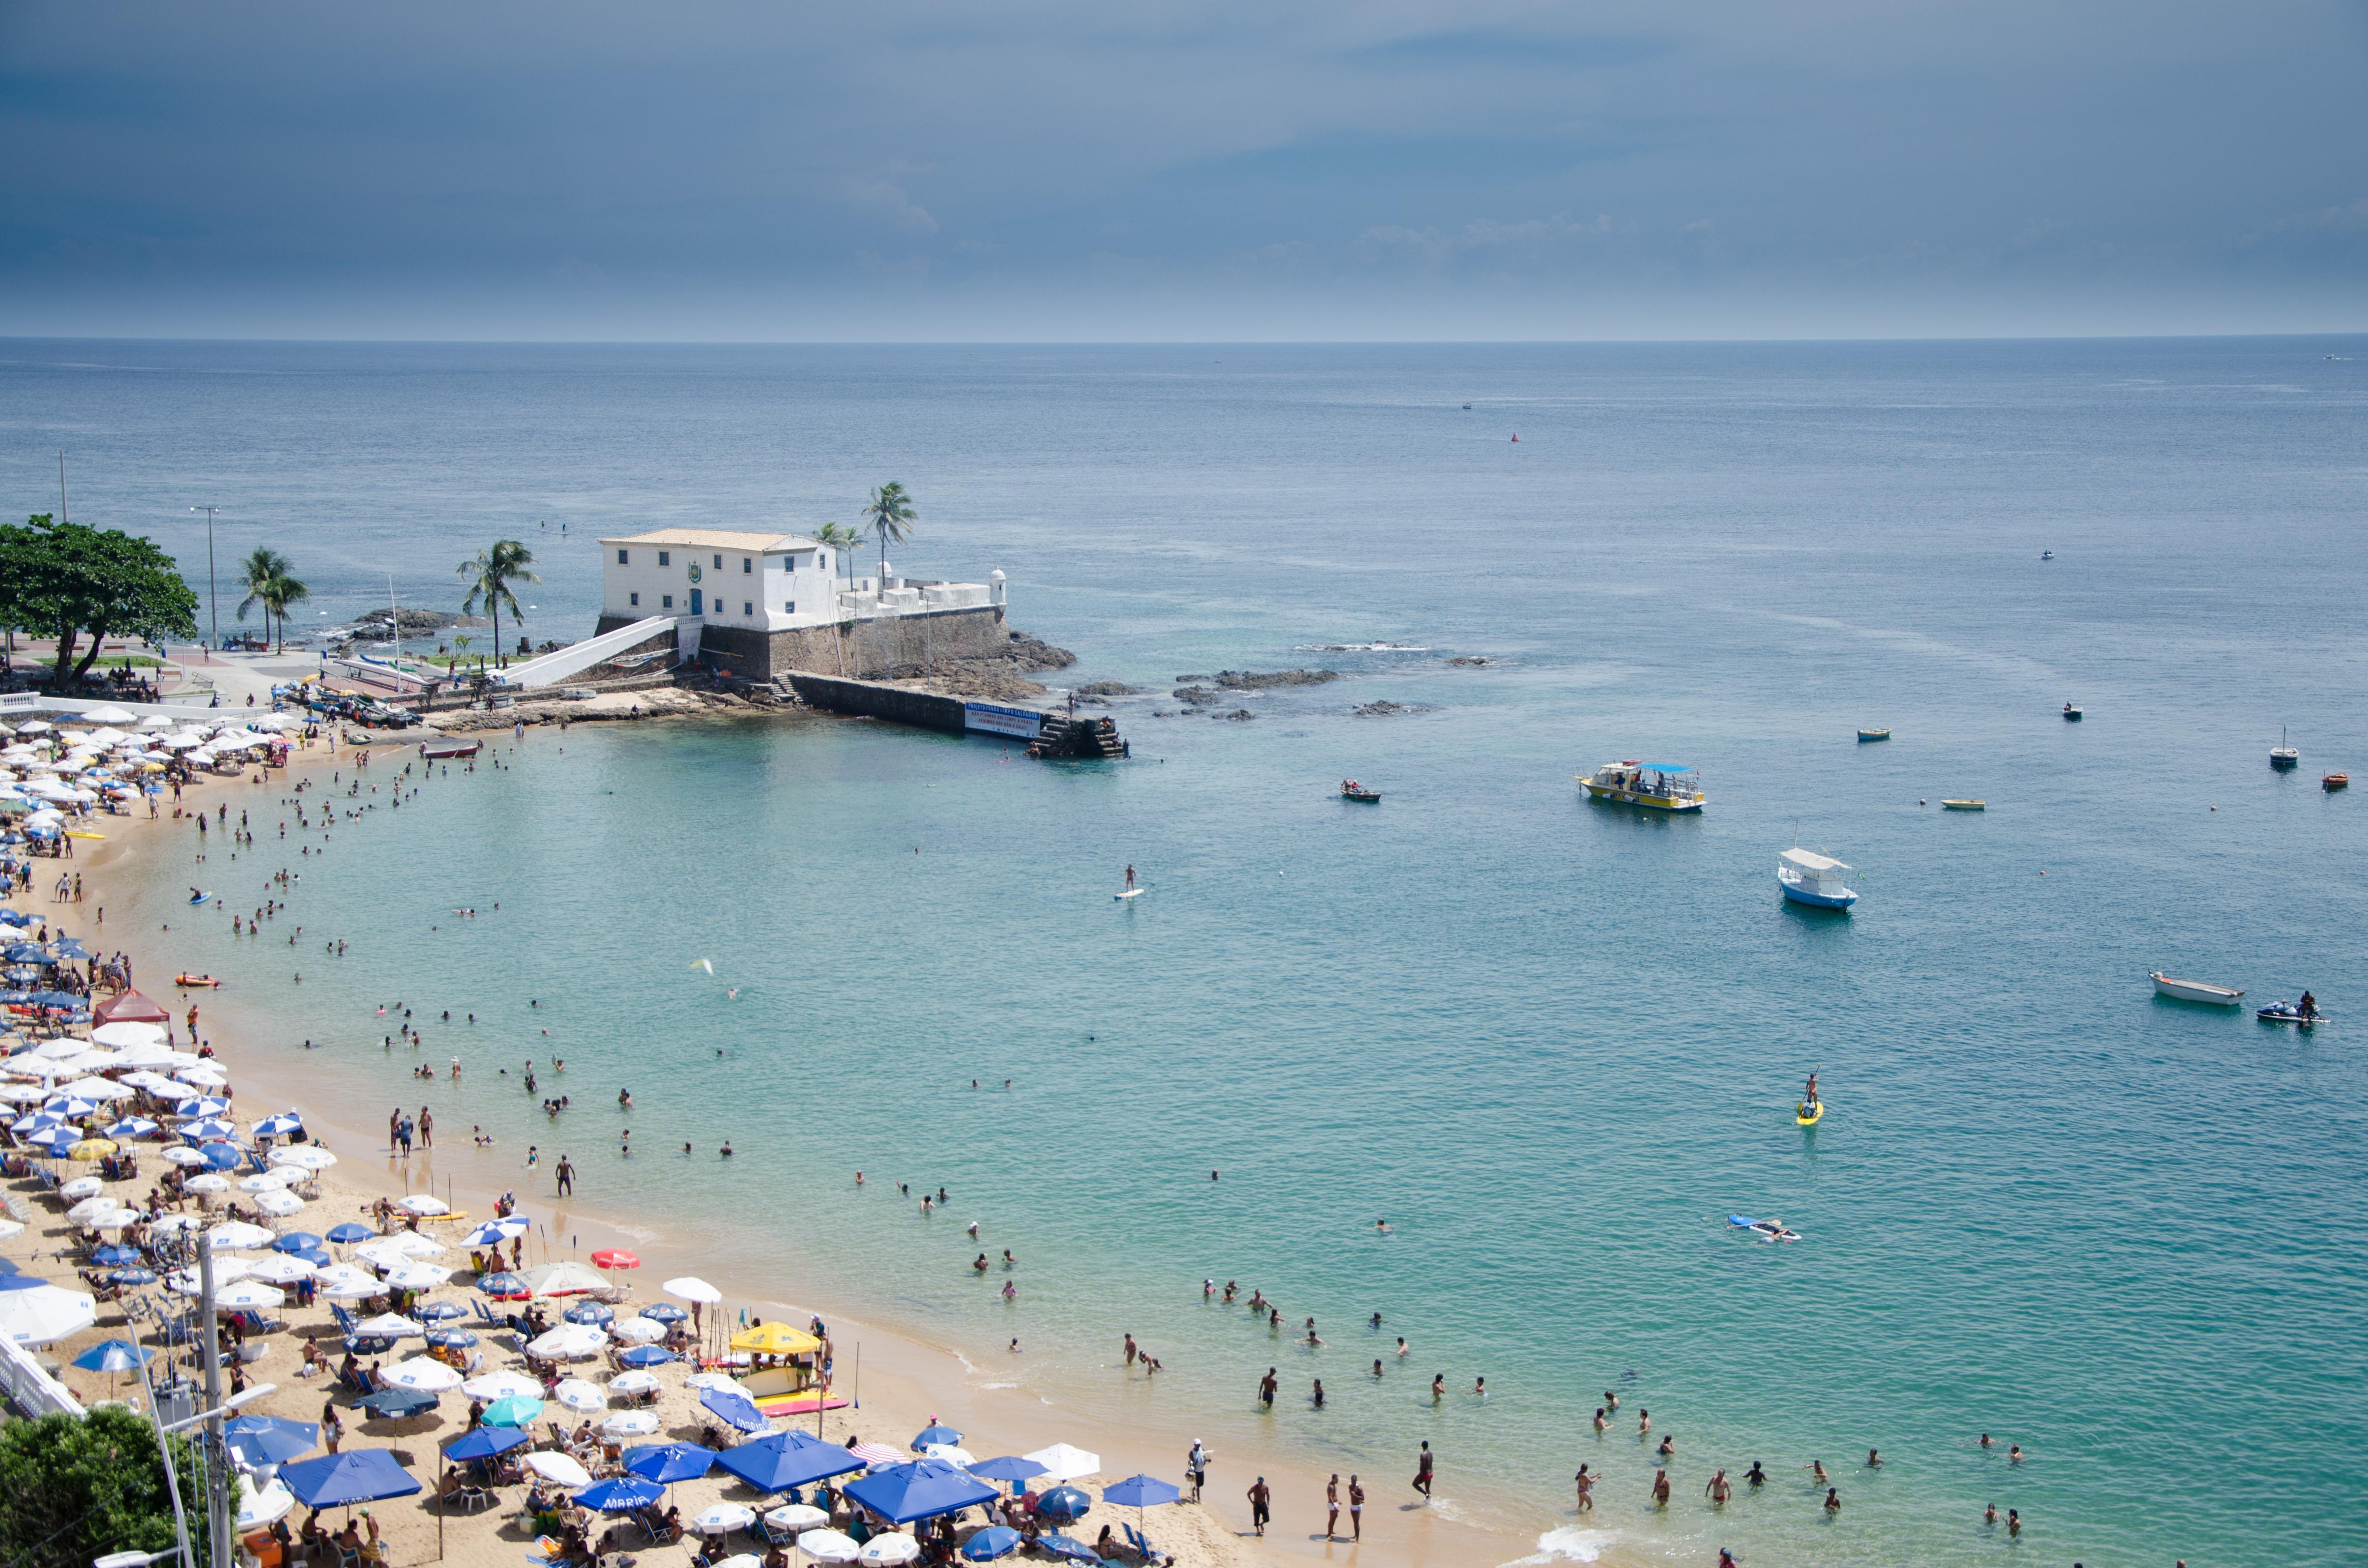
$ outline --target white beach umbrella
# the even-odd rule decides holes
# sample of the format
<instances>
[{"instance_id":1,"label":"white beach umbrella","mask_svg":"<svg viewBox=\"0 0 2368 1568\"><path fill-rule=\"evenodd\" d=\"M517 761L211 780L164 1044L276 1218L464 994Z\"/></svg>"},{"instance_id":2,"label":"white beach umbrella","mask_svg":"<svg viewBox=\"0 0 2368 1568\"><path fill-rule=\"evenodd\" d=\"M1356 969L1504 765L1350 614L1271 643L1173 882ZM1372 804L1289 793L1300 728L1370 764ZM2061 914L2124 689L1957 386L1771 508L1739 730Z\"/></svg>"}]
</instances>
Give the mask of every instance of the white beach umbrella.
<instances>
[{"instance_id":1,"label":"white beach umbrella","mask_svg":"<svg viewBox=\"0 0 2368 1568\"><path fill-rule=\"evenodd\" d=\"M607 1399L598 1386L581 1379L563 1380L552 1392L550 1398L571 1411L586 1415L596 1414L606 1408Z\"/></svg>"},{"instance_id":2,"label":"white beach umbrella","mask_svg":"<svg viewBox=\"0 0 2368 1568\"><path fill-rule=\"evenodd\" d=\"M179 1071L178 1076L181 1081L209 1091L219 1088L228 1083L228 1074L222 1070L203 1060L197 1063L186 1066Z\"/></svg>"},{"instance_id":3,"label":"white beach umbrella","mask_svg":"<svg viewBox=\"0 0 2368 1568\"><path fill-rule=\"evenodd\" d=\"M170 1079L162 1079L155 1082L140 1085L154 1097L167 1102L177 1103L203 1096L204 1090L195 1085Z\"/></svg>"},{"instance_id":4,"label":"white beach umbrella","mask_svg":"<svg viewBox=\"0 0 2368 1568\"><path fill-rule=\"evenodd\" d=\"M0 1219L0 1240L10 1239L23 1232L26 1228L25 1223L12 1220Z\"/></svg>"},{"instance_id":5,"label":"white beach umbrella","mask_svg":"<svg viewBox=\"0 0 2368 1568\"><path fill-rule=\"evenodd\" d=\"M797 1532L819 1528L827 1524L829 1515L818 1507L805 1504L789 1504L774 1509L762 1516L766 1524L777 1529Z\"/></svg>"},{"instance_id":6,"label":"white beach umbrella","mask_svg":"<svg viewBox=\"0 0 2368 1568\"><path fill-rule=\"evenodd\" d=\"M1022 1456L1030 1461L1042 1467L1045 1473L1039 1481L1057 1483L1100 1473L1101 1460L1097 1454L1063 1443Z\"/></svg>"},{"instance_id":7,"label":"white beach umbrella","mask_svg":"<svg viewBox=\"0 0 2368 1568\"><path fill-rule=\"evenodd\" d=\"M251 1477L243 1474L238 1477L239 1488L236 1503L236 1529L243 1533L267 1528L290 1513L296 1505L296 1500L286 1485L275 1478L258 1491L255 1487Z\"/></svg>"},{"instance_id":8,"label":"white beach umbrella","mask_svg":"<svg viewBox=\"0 0 2368 1568\"><path fill-rule=\"evenodd\" d=\"M538 1380L514 1370L502 1370L470 1379L461 1385L471 1397L489 1403L502 1398L516 1397L540 1400L543 1397L543 1386Z\"/></svg>"},{"instance_id":9,"label":"white beach umbrella","mask_svg":"<svg viewBox=\"0 0 2368 1568\"><path fill-rule=\"evenodd\" d=\"M586 1265L569 1260L541 1266L528 1271L523 1277L530 1293L539 1298L604 1291L611 1288L611 1282Z\"/></svg>"},{"instance_id":10,"label":"white beach umbrella","mask_svg":"<svg viewBox=\"0 0 2368 1568\"><path fill-rule=\"evenodd\" d=\"M140 729L144 732L154 732L169 730L173 727L175 721L168 716L158 714L153 714L143 717L140 722Z\"/></svg>"},{"instance_id":11,"label":"white beach umbrella","mask_svg":"<svg viewBox=\"0 0 2368 1568\"><path fill-rule=\"evenodd\" d=\"M638 1345L654 1343L666 1337L666 1326L645 1317L637 1315L618 1320L608 1325L608 1332L611 1338L624 1344Z\"/></svg>"},{"instance_id":12,"label":"white beach umbrella","mask_svg":"<svg viewBox=\"0 0 2368 1568\"><path fill-rule=\"evenodd\" d=\"M977 1461L975 1456L957 1445L940 1443L925 1445L920 1451L923 1457L966 1468Z\"/></svg>"},{"instance_id":13,"label":"white beach umbrella","mask_svg":"<svg viewBox=\"0 0 2368 1568\"><path fill-rule=\"evenodd\" d=\"M153 1221L151 1228L155 1234L167 1235L202 1229L205 1221L201 1216L185 1213L169 1213L161 1215Z\"/></svg>"},{"instance_id":14,"label":"white beach umbrella","mask_svg":"<svg viewBox=\"0 0 2368 1568\"><path fill-rule=\"evenodd\" d=\"M585 1324L563 1324L530 1342L526 1348L533 1355L547 1359L585 1359L599 1355L607 1343L605 1335L598 1329Z\"/></svg>"},{"instance_id":15,"label":"white beach umbrella","mask_svg":"<svg viewBox=\"0 0 2368 1568\"><path fill-rule=\"evenodd\" d=\"M249 1267L249 1277L277 1286L290 1286L317 1274L317 1267L297 1256L272 1251L256 1260Z\"/></svg>"},{"instance_id":16,"label":"white beach umbrella","mask_svg":"<svg viewBox=\"0 0 2368 1568\"><path fill-rule=\"evenodd\" d=\"M206 1163L206 1157L196 1149L184 1145L172 1145L161 1151L160 1156L165 1162L183 1166L203 1166ZM225 1190L228 1181L223 1177Z\"/></svg>"},{"instance_id":17,"label":"white beach umbrella","mask_svg":"<svg viewBox=\"0 0 2368 1568\"><path fill-rule=\"evenodd\" d=\"M45 1285L24 1290L0 1292L0 1332L21 1345L48 1345L90 1327L96 1323L96 1300L90 1295Z\"/></svg>"},{"instance_id":18,"label":"white beach umbrella","mask_svg":"<svg viewBox=\"0 0 2368 1568\"><path fill-rule=\"evenodd\" d=\"M37 1103L50 1096L46 1085L31 1083L0 1084L0 1100L19 1105Z\"/></svg>"},{"instance_id":19,"label":"white beach umbrella","mask_svg":"<svg viewBox=\"0 0 2368 1568\"><path fill-rule=\"evenodd\" d=\"M276 1237L273 1233L262 1227L243 1221L232 1221L217 1226L208 1233L217 1253L222 1250L252 1250L269 1246Z\"/></svg>"},{"instance_id":20,"label":"white beach umbrella","mask_svg":"<svg viewBox=\"0 0 2368 1568\"><path fill-rule=\"evenodd\" d=\"M358 1335L381 1338L396 1338L420 1335L426 1332L423 1324L396 1313L389 1312L361 1321L353 1330Z\"/></svg>"},{"instance_id":21,"label":"white beach umbrella","mask_svg":"<svg viewBox=\"0 0 2368 1568\"><path fill-rule=\"evenodd\" d=\"M621 1373L609 1380L608 1389L612 1395L636 1397L659 1392L662 1387L660 1381L651 1372L641 1369Z\"/></svg>"},{"instance_id":22,"label":"white beach umbrella","mask_svg":"<svg viewBox=\"0 0 2368 1568\"><path fill-rule=\"evenodd\" d=\"M703 1535L718 1535L746 1528L755 1523L755 1515L752 1509L741 1504L723 1502L710 1506L691 1520L691 1528Z\"/></svg>"},{"instance_id":23,"label":"white beach umbrella","mask_svg":"<svg viewBox=\"0 0 2368 1568\"><path fill-rule=\"evenodd\" d=\"M315 1172L324 1170L336 1164L336 1156L315 1144L278 1148L266 1157L270 1164L290 1166Z\"/></svg>"},{"instance_id":24,"label":"white beach umbrella","mask_svg":"<svg viewBox=\"0 0 2368 1568\"><path fill-rule=\"evenodd\" d=\"M60 1095L103 1103L108 1103L132 1098L136 1090L103 1078L85 1077L64 1085L58 1091ZM92 1065L102 1067L112 1065L112 1052L86 1052L66 1059L71 1064L83 1065L95 1056L98 1059Z\"/></svg>"},{"instance_id":25,"label":"white beach umbrella","mask_svg":"<svg viewBox=\"0 0 2368 1568\"><path fill-rule=\"evenodd\" d=\"M103 1191L103 1184L97 1176L75 1178L62 1185L58 1189L58 1196L70 1203L77 1203L82 1200L97 1197Z\"/></svg>"},{"instance_id":26,"label":"white beach umbrella","mask_svg":"<svg viewBox=\"0 0 2368 1568\"><path fill-rule=\"evenodd\" d=\"M260 1212L272 1219L286 1219L302 1212L305 1206L305 1199L293 1192L280 1189L264 1193L254 1199L254 1207Z\"/></svg>"},{"instance_id":27,"label":"white beach umbrella","mask_svg":"<svg viewBox=\"0 0 2368 1568\"><path fill-rule=\"evenodd\" d=\"M347 1264L336 1264L321 1270L314 1279L317 1293L337 1300L359 1300L382 1294L385 1289L375 1277Z\"/></svg>"},{"instance_id":28,"label":"white beach umbrella","mask_svg":"<svg viewBox=\"0 0 2368 1568\"><path fill-rule=\"evenodd\" d=\"M441 1199L426 1193L406 1194L395 1201L394 1207L404 1212L423 1216L434 1216L449 1212L449 1206Z\"/></svg>"},{"instance_id":29,"label":"white beach umbrella","mask_svg":"<svg viewBox=\"0 0 2368 1568\"><path fill-rule=\"evenodd\" d=\"M387 1236L374 1239L356 1246L353 1254L354 1257L382 1269L391 1269L411 1260L395 1244L395 1238Z\"/></svg>"},{"instance_id":30,"label":"white beach umbrella","mask_svg":"<svg viewBox=\"0 0 2368 1568\"><path fill-rule=\"evenodd\" d=\"M75 1203L66 1211L69 1221L78 1223L90 1223L99 1216L121 1209L121 1203L114 1197L101 1194L86 1197Z\"/></svg>"},{"instance_id":31,"label":"white beach umbrella","mask_svg":"<svg viewBox=\"0 0 2368 1568\"><path fill-rule=\"evenodd\" d=\"M870 1568L886 1568L913 1562L920 1555L920 1543L911 1535L900 1533L888 1533L874 1536L864 1544L857 1561Z\"/></svg>"},{"instance_id":32,"label":"white beach umbrella","mask_svg":"<svg viewBox=\"0 0 2368 1568\"><path fill-rule=\"evenodd\" d=\"M661 1429L657 1413L650 1410L627 1410L609 1415L602 1424L602 1431L609 1436L620 1437L650 1436Z\"/></svg>"},{"instance_id":33,"label":"white beach umbrella","mask_svg":"<svg viewBox=\"0 0 2368 1568\"><path fill-rule=\"evenodd\" d=\"M389 1285L406 1290L424 1290L437 1289L449 1281L451 1271L435 1265L416 1262L408 1262L388 1271L386 1280Z\"/></svg>"},{"instance_id":34,"label":"white beach umbrella","mask_svg":"<svg viewBox=\"0 0 2368 1568\"><path fill-rule=\"evenodd\" d=\"M126 1073L120 1082L132 1087L145 1090L162 1088L172 1081L150 1068L150 1064L142 1061L138 1070ZM137 1048L130 1048L123 1051L120 1060L128 1064Z\"/></svg>"},{"instance_id":35,"label":"white beach umbrella","mask_svg":"<svg viewBox=\"0 0 2368 1568\"><path fill-rule=\"evenodd\" d=\"M817 1562L841 1563L853 1562L860 1557L862 1549L860 1544L840 1532L825 1528L807 1530L797 1537L798 1547L809 1558Z\"/></svg>"},{"instance_id":36,"label":"white beach umbrella","mask_svg":"<svg viewBox=\"0 0 2368 1568\"><path fill-rule=\"evenodd\" d=\"M397 1233L390 1238L405 1258L415 1259L435 1257L448 1250L444 1245L421 1233L407 1231Z\"/></svg>"},{"instance_id":37,"label":"white beach umbrella","mask_svg":"<svg viewBox=\"0 0 2368 1568\"><path fill-rule=\"evenodd\" d=\"M564 1487L578 1489L590 1485L592 1478L580 1463L563 1452L555 1450L537 1450L524 1455L520 1462L526 1467Z\"/></svg>"},{"instance_id":38,"label":"white beach umbrella","mask_svg":"<svg viewBox=\"0 0 2368 1568\"><path fill-rule=\"evenodd\" d=\"M436 1393L460 1386L462 1381L460 1373L449 1365L426 1357L408 1358L383 1374L386 1381L396 1386L419 1392Z\"/></svg>"},{"instance_id":39,"label":"white beach umbrella","mask_svg":"<svg viewBox=\"0 0 2368 1568\"><path fill-rule=\"evenodd\" d=\"M254 1193L278 1191L283 1189L290 1181L302 1179L302 1175L285 1166L248 1176L236 1184L240 1191Z\"/></svg>"},{"instance_id":40,"label":"white beach umbrella","mask_svg":"<svg viewBox=\"0 0 2368 1568\"><path fill-rule=\"evenodd\" d=\"M684 1277L664 1282L661 1288L666 1293L686 1301L712 1304L723 1301L722 1292L711 1284L696 1277Z\"/></svg>"},{"instance_id":41,"label":"white beach umbrella","mask_svg":"<svg viewBox=\"0 0 2368 1568\"><path fill-rule=\"evenodd\" d=\"M711 1370L693 1373L685 1378L684 1383L687 1388L698 1391L719 1389L735 1388L739 1386L730 1375L723 1372Z\"/></svg>"},{"instance_id":42,"label":"white beach umbrella","mask_svg":"<svg viewBox=\"0 0 2368 1568\"><path fill-rule=\"evenodd\" d=\"M218 1306L231 1310L256 1310L279 1307L285 1299L279 1290L249 1278L226 1286L218 1286L215 1300Z\"/></svg>"},{"instance_id":43,"label":"white beach umbrella","mask_svg":"<svg viewBox=\"0 0 2368 1568\"><path fill-rule=\"evenodd\" d=\"M200 1271L193 1266L172 1271L164 1277L164 1284L174 1293L195 1297L201 1292ZM247 1278L252 1267L245 1260L233 1258L217 1258L214 1263L214 1279L218 1289L228 1283Z\"/></svg>"},{"instance_id":44,"label":"white beach umbrella","mask_svg":"<svg viewBox=\"0 0 2368 1568\"><path fill-rule=\"evenodd\" d=\"M211 1195L225 1193L232 1189L232 1184L228 1177L218 1173L206 1173L188 1178L183 1184L185 1190L200 1194Z\"/></svg>"}]
</instances>

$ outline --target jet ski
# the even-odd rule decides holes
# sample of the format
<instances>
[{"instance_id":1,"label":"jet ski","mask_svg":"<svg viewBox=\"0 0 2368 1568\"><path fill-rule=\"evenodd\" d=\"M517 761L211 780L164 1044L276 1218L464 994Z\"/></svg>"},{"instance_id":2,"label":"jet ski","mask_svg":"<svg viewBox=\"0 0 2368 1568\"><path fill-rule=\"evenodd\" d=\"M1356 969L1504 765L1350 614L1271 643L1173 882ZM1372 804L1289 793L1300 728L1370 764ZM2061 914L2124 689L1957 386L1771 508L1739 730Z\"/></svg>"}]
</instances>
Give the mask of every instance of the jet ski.
<instances>
[{"instance_id":1,"label":"jet ski","mask_svg":"<svg viewBox=\"0 0 2368 1568\"><path fill-rule=\"evenodd\" d=\"M2293 1024L2306 1030L2328 1016L2322 1011L2316 1011L2306 1016L2301 1013L2295 1005L2282 1001L2256 1010L2257 1018L2262 1022L2275 1024Z\"/></svg>"},{"instance_id":2,"label":"jet ski","mask_svg":"<svg viewBox=\"0 0 2368 1568\"><path fill-rule=\"evenodd\" d=\"M1759 1239L1770 1243L1792 1242L1803 1239L1800 1233L1791 1230L1780 1220L1756 1220L1741 1215L1730 1214L1729 1226L1748 1232Z\"/></svg>"}]
</instances>

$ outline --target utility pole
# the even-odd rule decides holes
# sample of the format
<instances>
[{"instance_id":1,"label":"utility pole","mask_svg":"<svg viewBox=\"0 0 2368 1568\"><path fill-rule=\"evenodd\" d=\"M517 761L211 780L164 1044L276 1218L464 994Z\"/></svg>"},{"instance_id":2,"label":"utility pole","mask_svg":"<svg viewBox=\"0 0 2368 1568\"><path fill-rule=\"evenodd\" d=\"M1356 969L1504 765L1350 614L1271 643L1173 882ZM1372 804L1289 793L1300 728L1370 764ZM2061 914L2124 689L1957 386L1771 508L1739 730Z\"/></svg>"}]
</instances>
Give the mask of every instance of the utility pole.
<instances>
[{"instance_id":1,"label":"utility pole","mask_svg":"<svg viewBox=\"0 0 2368 1568\"><path fill-rule=\"evenodd\" d=\"M205 1405L210 1413L204 1423L210 1562L217 1568L226 1568L233 1562L229 1484L231 1471L223 1435L222 1375L215 1301L216 1289L213 1250L211 1237L201 1234L197 1243L200 1290L199 1320Z\"/></svg>"},{"instance_id":2,"label":"utility pole","mask_svg":"<svg viewBox=\"0 0 2368 1568\"><path fill-rule=\"evenodd\" d=\"M214 518L221 508L217 506L193 506L188 508L191 513L202 511L206 514L208 522L209 589L211 638L215 648L219 648L219 611L214 553ZM62 461L62 495L63 492L63 465Z\"/></svg>"},{"instance_id":3,"label":"utility pole","mask_svg":"<svg viewBox=\"0 0 2368 1568\"><path fill-rule=\"evenodd\" d=\"M61 449L58 455L59 463L61 498L59 521L62 527L70 520L67 511L67 490L63 452Z\"/></svg>"}]
</instances>

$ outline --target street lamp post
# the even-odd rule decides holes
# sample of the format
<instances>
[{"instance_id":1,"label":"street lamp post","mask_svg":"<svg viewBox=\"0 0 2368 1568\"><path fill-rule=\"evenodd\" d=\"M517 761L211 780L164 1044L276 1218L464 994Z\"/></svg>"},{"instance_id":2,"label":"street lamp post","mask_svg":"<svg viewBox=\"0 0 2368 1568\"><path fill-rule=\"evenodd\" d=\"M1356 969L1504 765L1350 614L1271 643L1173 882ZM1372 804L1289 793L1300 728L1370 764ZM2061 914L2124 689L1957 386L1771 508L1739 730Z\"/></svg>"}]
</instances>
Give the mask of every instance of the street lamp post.
<instances>
[{"instance_id":1,"label":"street lamp post","mask_svg":"<svg viewBox=\"0 0 2368 1568\"><path fill-rule=\"evenodd\" d=\"M214 551L214 521L216 514L222 509L217 506L193 506L188 509L192 513L202 511L206 514L208 522L209 589L211 638L215 647L219 648L218 589L216 580Z\"/></svg>"}]
</instances>

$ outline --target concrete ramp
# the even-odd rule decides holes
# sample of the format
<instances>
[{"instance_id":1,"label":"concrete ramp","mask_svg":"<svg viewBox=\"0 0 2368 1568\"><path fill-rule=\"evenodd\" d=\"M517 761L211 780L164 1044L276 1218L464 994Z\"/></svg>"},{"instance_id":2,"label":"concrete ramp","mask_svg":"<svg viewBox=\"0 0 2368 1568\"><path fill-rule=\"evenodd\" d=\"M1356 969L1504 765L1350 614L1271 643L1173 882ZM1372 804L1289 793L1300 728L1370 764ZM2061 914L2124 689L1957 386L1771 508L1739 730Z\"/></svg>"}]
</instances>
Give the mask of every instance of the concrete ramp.
<instances>
[{"instance_id":1,"label":"concrete ramp","mask_svg":"<svg viewBox=\"0 0 2368 1568\"><path fill-rule=\"evenodd\" d=\"M692 618L664 616L646 619L509 667L499 674L498 684L510 687L551 687L662 637L674 639L674 645L649 664L655 669L669 668L681 658L680 628L686 623L698 624Z\"/></svg>"}]
</instances>

